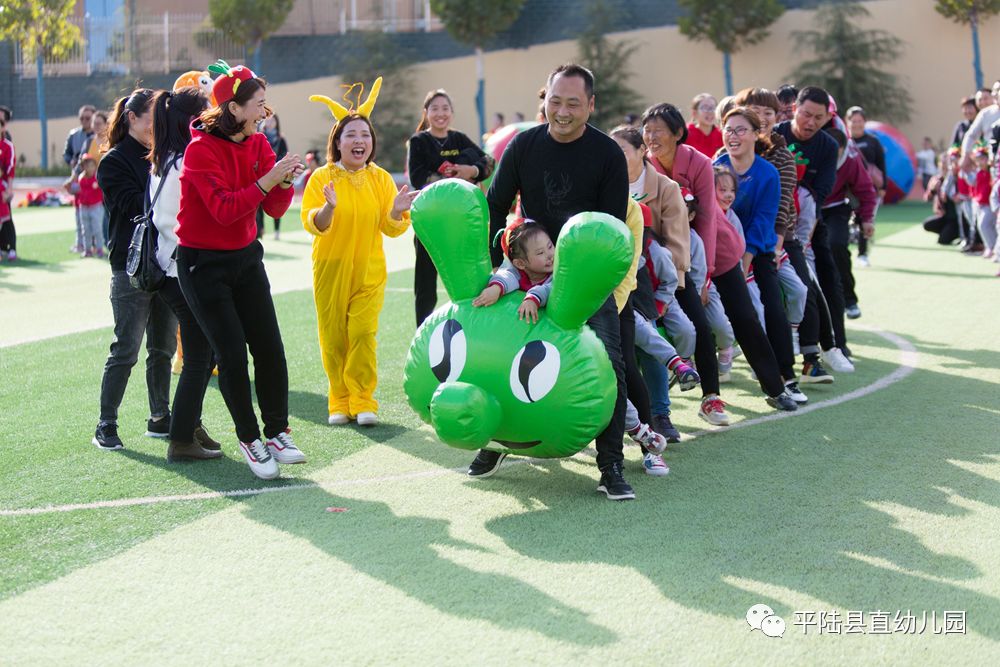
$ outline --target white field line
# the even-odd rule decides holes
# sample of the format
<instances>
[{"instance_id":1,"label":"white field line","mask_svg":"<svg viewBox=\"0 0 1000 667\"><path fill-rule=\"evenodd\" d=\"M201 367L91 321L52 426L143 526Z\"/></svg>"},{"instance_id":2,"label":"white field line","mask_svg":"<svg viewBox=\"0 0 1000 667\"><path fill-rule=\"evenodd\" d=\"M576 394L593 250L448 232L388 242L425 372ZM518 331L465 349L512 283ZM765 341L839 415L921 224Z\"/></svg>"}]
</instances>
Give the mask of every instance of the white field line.
<instances>
[{"instance_id":1,"label":"white field line","mask_svg":"<svg viewBox=\"0 0 1000 667\"><path fill-rule=\"evenodd\" d=\"M895 345L900 351L900 365L889 374L870 384L839 396L815 403L811 403L800 407L795 412L777 412L739 422L731 426L714 429L707 429L693 433L688 437L698 437L717 433L721 433L759 424L792 417L825 408L832 407L881 390L903 379L912 373L919 366L919 354L913 345L904 338L894 333L858 325L851 328L864 330L877 335Z\"/></svg>"},{"instance_id":2,"label":"white field line","mask_svg":"<svg viewBox=\"0 0 1000 667\"><path fill-rule=\"evenodd\" d=\"M316 489L332 490L338 488L435 477L456 473L464 473L466 469L462 468L441 468L373 478L334 481L323 483L315 482L276 487L206 492L177 495L140 497L72 504L43 506L34 508L0 509L0 516L21 516L60 513L82 510L117 508L185 501L196 501L257 496L267 494ZM900 364L894 371L870 384L839 396L805 406L794 412L778 412L742 421L732 426L686 434L686 438L701 437L717 433L722 433L759 424L792 417L825 408L836 406L886 388L910 375L919 365L919 354L910 342L894 333L858 326L854 326L877 335L894 344L900 351ZM509 464L514 464L541 461L534 459L508 459ZM589 447L585 452L594 455L593 449Z\"/></svg>"}]
</instances>

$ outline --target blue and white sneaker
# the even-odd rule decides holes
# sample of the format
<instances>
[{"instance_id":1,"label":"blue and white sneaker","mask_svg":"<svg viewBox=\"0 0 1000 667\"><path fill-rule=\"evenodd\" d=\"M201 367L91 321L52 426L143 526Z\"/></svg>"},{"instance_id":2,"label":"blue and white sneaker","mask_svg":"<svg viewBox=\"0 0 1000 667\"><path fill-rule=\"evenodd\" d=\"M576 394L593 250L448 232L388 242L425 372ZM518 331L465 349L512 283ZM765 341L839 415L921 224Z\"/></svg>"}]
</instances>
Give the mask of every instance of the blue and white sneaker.
<instances>
[{"instance_id":1,"label":"blue and white sneaker","mask_svg":"<svg viewBox=\"0 0 1000 667\"><path fill-rule=\"evenodd\" d=\"M665 462L661 455L647 452L644 456L643 464L646 474L653 476L666 476L669 472L669 468Z\"/></svg>"}]
</instances>

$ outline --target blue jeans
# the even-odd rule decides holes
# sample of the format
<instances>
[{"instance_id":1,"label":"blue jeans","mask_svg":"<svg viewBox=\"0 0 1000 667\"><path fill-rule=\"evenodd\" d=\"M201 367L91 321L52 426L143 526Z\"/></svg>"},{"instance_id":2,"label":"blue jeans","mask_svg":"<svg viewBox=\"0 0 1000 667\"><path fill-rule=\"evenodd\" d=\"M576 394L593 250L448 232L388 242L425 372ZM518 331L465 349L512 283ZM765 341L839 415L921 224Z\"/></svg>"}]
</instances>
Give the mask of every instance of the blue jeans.
<instances>
[{"instance_id":1,"label":"blue jeans","mask_svg":"<svg viewBox=\"0 0 1000 667\"><path fill-rule=\"evenodd\" d=\"M669 415L671 403L669 397L669 373L666 367L648 354L640 350L636 350L639 361L650 397L652 415Z\"/></svg>"},{"instance_id":2,"label":"blue jeans","mask_svg":"<svg viewBox=\"0 0 1000 667\"><path fill-rule=\"evenodd\" d=\"M177 320L169 307L157 293L143 292L132 287L125 271L112 270L110 298L114 317L114 336L105 366L101 387L100 403L101 407L100 421L104 423L117 423L118 411L125 392L132 368L136 364L144 333L146 337L146 382L150 416L156 418L169 415L169 394L171 374L171 360L176 348Z\"/></svg>"}]
</instances>

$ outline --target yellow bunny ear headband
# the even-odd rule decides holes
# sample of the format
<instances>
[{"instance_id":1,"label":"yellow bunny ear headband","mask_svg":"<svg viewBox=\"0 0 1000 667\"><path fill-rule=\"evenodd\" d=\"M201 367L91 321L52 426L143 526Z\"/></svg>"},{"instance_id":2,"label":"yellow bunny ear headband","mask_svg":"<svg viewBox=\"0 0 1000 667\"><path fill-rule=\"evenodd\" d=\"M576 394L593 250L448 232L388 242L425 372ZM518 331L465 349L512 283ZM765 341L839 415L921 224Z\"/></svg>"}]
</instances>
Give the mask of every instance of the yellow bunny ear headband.
<instances>
[{"instance_id":1,"label":"yellow bunny ear headband","mask_svg":"<svg viewBox=\"0 0 1000 667\"><path fill-rule=\"evenodd\" d=\"M363 83L356 83L350 86L343 86L348 89L343 98L351 106L348 108L324 95L310 95L309 101L325 103L330 110L334 118L338 122L349 115L354 114L369 118L377 100L382 84L382 77L378 77L375 81L367 98L362 105L360 101L364 88ZM352 92L359 88L357 99L358 105L356 109L349 98Z\"/></svg>"}]
</instances>

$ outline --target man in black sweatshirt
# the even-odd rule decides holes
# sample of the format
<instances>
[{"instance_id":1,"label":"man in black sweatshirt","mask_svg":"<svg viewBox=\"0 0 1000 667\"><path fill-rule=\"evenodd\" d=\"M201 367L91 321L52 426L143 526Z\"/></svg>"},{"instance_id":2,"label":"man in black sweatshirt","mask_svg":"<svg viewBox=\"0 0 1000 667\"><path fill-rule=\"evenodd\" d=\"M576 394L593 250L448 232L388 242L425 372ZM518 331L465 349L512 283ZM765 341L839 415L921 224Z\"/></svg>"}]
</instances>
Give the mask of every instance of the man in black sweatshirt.
<instances>
[{"instance_id":1,"label":"man in black sweatshirt","mask_svg":"<svg viewBox=\"0 0 1000 667\"><path fill-rule=\"evenodd\" d=\"M792 120L779 123L774 130L782 135L793 152L800 152L808 161L802 183L812 193L816 203L817 224L812 239L817 277L827 304L834 335L835 346L825 351L826 363L835 371L850 372L855 370L849 360L844 323L845 304L841 279L833 258L826 227L822 219L822 206L830 195L835 181L838 158L838 143L822 129L830 119L830 96L821 88L806 85L799 93L794 108Z\"/></svg>"},{"instance_id":2,"label":"man in black sweatshirt","mask_svg":"<svg viewBox=\"0 0 1000 667\"><path fill-rule=\"evenodd\" d=\"M564 65L551 72L546 85L545 108L547 123L518 134L505 150L487 195L490 211L490 238L506 226L508 212L520 193L521 214L544 225L552 239L556 240L564 224L575 214L587 211L605 212L624 222L626 216L628 195L628 176L624 155L614 140L587 123L594 108L594 80L591 71L577 65ZM604 344L617 377L617 399L610 425L596 438L597 462L602 475L598 489L613 500L634 499L634 492L623 477L623 443L626 394L618 312L612 296L587 322ZM470 476L483 477L494 474L505 455L483 449L469 468ZM503 258L499 248L491 248L493 266L499 266Z\"/></svg>"}]
</instances>

